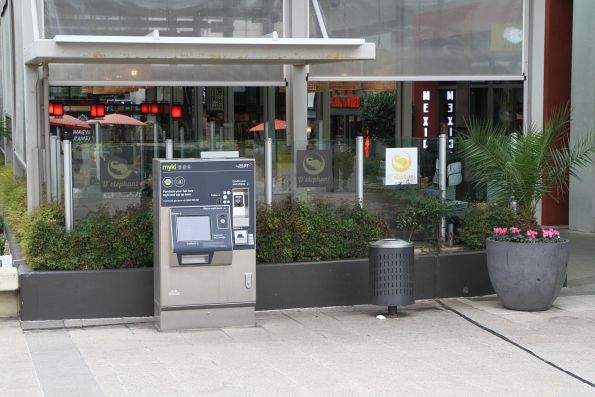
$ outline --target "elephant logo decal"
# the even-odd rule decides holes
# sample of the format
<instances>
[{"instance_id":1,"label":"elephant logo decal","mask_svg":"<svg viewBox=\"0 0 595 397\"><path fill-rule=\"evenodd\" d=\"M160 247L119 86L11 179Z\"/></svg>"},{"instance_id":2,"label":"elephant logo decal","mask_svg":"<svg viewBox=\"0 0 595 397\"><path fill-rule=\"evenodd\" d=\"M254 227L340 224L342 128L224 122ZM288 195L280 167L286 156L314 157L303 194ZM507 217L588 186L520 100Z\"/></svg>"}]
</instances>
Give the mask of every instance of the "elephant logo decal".
<instances>
[{"instance_id":1,"label":"elephant logo decal","mask_svg":"<svg viewBox=\"0 0 595 397\"><path fill-rule=\"evenodd\" d=\"M314 153L310 153L304 157L302 165L305 172L310 175L315 176L321 174L325 167L325 161L322 155Z\"/></svg>"},{"instance_id":2,"label":"elephant logo decal","mask_svg":"<svg viewBox=\"0 0 595 397\"><path fill-rule=\"evenodd\" d=\"M114 161L109 161L107 169L108 172L111 177L117 180L122 180L127 178L131 175L132 171L127 164L121 162L116 160L112 160Z\"/></svg>"}]
</instances>

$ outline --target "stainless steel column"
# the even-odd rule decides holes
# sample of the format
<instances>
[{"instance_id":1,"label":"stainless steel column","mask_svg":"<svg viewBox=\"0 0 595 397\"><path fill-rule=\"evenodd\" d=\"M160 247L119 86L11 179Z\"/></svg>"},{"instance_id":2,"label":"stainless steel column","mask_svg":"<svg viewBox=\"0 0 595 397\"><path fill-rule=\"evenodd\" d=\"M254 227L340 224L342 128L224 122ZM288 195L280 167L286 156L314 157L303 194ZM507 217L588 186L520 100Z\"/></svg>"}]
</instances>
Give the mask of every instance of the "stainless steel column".
<instances>
[{"instance_id":1,"label":"stainless steel column","mask_svg":"<svg viewBox=\"0 0 595 397\"><path fill-rule=\"evenodd\" d=\"M153 157L155 158L159 158L159 138L158 131L159 127L156 121L155 121L153 125L153 146L154 144L153 153Z\"/></svg>"},{"instance_id":2,"label":"stainless steel column","mask_svg":"<svg viewBox=\"0 0 595 397\"><path fill-rule=\"evenodd\" d=\"M56 170L55 185L57 196L56 200L58 204L62 202L62 176L63 172L62 171L63 167L62 154L61 156L62 151L61 142L59 136L54 140L55 148L55 152L56 154L54 158L55 170Z\"/></svg>"},{"instance_id":3,"label":"stainless steel column","mask_svg":"<svg viewBox=\"0 0 595 397\"><path fill-rule=\"evenodd\" d=\"M65 140L61 143L63 144L64 158L64 179L65 211L65 228L67 232L72 231L73 227L73 185L72 181L73 177L72 172L72 146L70 140Z\"/></svg>"},{"instance_id":4,"label":"stainless steel column","mask_svg":"<svg viewBox=\"0 0 595 397\"><path fill-rule=\"evenodd\" d=\"M324 134L323 136L324 128L324 120L318 120L317 135L317 148L318 150L322 150L325 148L325 144L323 140Z\"/></svg>"},{"instance_id":5,"label":"stainless steel column","mask_svg":"<svg viewBox=\"0 0 595 397\"><path fill-rule=\"evenodd\" d=\"M166 159L173 159L173 140L171 139L167 139L165 140L166 150Z\"/></svg>"},{"instance_id":6,"label":"stainless steel column","mask_svg":"<svg viewBox=\"0 0 595 397\"><path fill-rule=\"evenodd\" d=\"M50 188L50 202L58 202L58 186L59 182L58 177L58 164L57 157L59 154L59 142L57 136L51 136L49 145L50 167L50 178L48 184Z\"/></svg>"},{"instance_id":7,"label":"stainless steel column","mask_svg":"<svg viewBox=\"0 0 595 397\"><path fill-rule=\"evenodd\" d=\"M45 156L44 160L42 164L45 169L46 199L48 203L52 203L51 186L51 172L50 143L49 106L49 85L48 81L49 73L49 66L45 63L42 67L42 82L43 86L42 103L43 112L42 113L43 143L43 148Z\"/></svg>"},{"instance_id":8,"label":"stainless steel column","mask_svg":"<svg viewBox=\"0 0 595 397\"><path fill-rule=\"evenodd\" d=\"M361 135L356 138L356 203L360 208L363 207L364 185L364 139Z\"/></svg>"},{"instance_id":9,"label":"stainless steel column","mask_svg":"<svg viewBox=\"0 0 595 397\"><path fill-rule=\"evenodd\" d=\"M101 136L101 124L98 122L94 122L96 123L92 123L95 132L96 148L96 176L99 183L100 180L100 160L101 146L100 142Z\"/></svg>"},{"instance_id":10,"label":"stainless steel column","mask_svg":"<svg viewBox=\"0 0 595 397\"><path fill-rule=\"evenodd\" d=\"M272 147L272 138L266 138L265 143L265 204L271 207L272 203L273 180L272 173L272 168L273 164L272 157L273 152Z\"/></svg>"},{"instance_id":11,"label":"stainless steel column","mask_svg":"<svg viewBox=\"0 0 595 397\"><path fill-rule=\"evenodd\" d=\"M140 155L139 174L142 182L145 178L143 173L144 169L144 127L141 127L140 132L140 149L139 147Z\"/></svg>"},{"instance_id":12,"label":"stainless steel column","mask_svg":"<svg viewBox=\"0 0 595 397\"><path fill-rule=\"evenodd\" d=\"M447 155L447 150L448 136L445 134L440 134L439 139L439 188L441 193L441 197L444 201L446 199L447 177L447 163L446 159ZM441 220L440 236L443 243L446 239L446 221L443 216Z\"/></svg>"}]
</instances>

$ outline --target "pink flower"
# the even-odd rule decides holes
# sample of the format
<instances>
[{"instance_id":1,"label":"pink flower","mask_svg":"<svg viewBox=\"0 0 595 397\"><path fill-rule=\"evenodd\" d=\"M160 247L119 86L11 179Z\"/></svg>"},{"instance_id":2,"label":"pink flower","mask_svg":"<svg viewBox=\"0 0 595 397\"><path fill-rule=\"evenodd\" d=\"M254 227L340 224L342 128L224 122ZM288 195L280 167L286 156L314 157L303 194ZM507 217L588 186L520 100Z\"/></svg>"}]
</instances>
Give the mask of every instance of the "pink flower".
<instances>
[{"instance_id":1,"label":"pink flower","mask_svg":"<svg viewBox=\"0 0 595 397\"><path fill-rule=\"evenodd\" d=\"M520 234L521 230L520 228L516 227L511 227L510 230L513 235L515 235Z\"/></svg>"},{"instance_id":2,"label":"pink flower","mask_svg":"<svg viewBox=\"0 0 595 397\"><path fill-rule=\"evenodd\" d=\"M503 236L507 233L508 229L506 228L501 227L497 227L493 229L494 234L496 234L498 236Z\"/></svg>"},{"instance_id":3,"label":"pink flower","mask_svg":"<svg viewBox=\"0 0 595 397\"><path fill-rule=\"evenodd\" d=\"M534 230L529 229L528 231L527 229L527 235L529 238L531 240L535 239L538 234L538 232Z\"/></svg>"},{"instance_id":4,"label":"pink flower","mask_svg":"<svg viewBox=\"0 0 595 397\"><path fill-rule=\"evenodd\" d=\"M561 234L557 231L551 228L547 230L543 229L542 233L544 238L558 238L560 235Z\"/></svg>"}]
</instances>

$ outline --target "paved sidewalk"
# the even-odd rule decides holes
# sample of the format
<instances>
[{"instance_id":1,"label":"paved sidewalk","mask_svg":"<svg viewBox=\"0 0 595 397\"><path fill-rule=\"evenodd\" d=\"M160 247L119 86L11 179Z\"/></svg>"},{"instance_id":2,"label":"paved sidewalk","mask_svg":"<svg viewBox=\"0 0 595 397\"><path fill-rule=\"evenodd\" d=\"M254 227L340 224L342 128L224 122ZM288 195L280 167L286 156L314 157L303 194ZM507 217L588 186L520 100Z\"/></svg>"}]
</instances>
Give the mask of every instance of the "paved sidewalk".
<instances>
[{"instance_id":1,"label":"paved sidewalk","mask_svg":"<svg viewBox=\"0 0 595 397\"><path fill-rule=\"evenodd\" d=\"M573 250L567 287L550 311L537 313L514 312L503 309L495 297L421 301L400 311L399 317L380 321L375 317L382 308L367 306L265 312L257 313L257 327L159 333L149 324L143 324L22 332L16 320L0 320L0 396L9 396L329 396L595 396L595 297L594 235L573 235L573 241L581 242L581 248Z\"/></svg>"}]
</instances>

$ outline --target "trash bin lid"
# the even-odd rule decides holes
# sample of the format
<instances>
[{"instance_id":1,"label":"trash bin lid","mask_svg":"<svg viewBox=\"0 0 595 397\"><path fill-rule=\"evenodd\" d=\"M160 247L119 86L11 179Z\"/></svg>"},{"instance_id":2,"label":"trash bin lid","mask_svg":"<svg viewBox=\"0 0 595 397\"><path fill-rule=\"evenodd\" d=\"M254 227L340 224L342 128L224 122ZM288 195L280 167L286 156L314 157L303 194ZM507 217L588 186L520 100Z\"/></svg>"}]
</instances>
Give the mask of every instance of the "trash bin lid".
<instances>
[{"instance_id":1,"label":"trash bin lid","mask_svg":"<svg viewBox=\"0 0 595 397\"><path fill-rule=\"evenodd\" d=\"M383 240L379 240L368 243L370 247L381 248L401 248L412 247L413 245L412 243L404 240L398 239L381 239Z\"/></svg>"}]
</instances>

